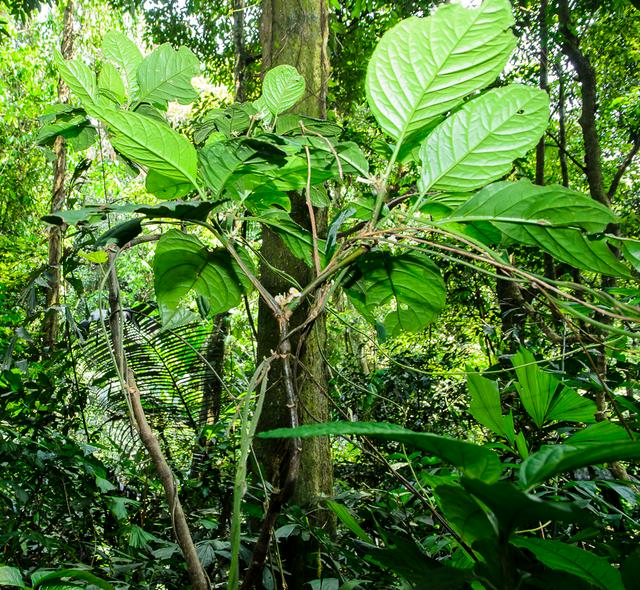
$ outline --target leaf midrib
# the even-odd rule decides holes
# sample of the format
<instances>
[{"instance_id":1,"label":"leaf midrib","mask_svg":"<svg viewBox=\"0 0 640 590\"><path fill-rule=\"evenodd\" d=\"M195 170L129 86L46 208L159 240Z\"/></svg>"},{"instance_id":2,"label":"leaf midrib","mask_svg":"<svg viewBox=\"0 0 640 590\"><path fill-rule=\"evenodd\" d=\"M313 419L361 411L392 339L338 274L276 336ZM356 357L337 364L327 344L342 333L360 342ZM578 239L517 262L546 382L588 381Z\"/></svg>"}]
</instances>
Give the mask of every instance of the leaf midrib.
<instances>
[{"instance_id":1,"label":"leaf midrib","mask_svg":"<svg viewBox=\"0 0 640 590\"><path fill-rule=\"evenodd\" d=\"M109 122L105 117L105 120L109 126L115 128L118 132L134 142L137 145L150 152L159 159L168 164L183 175L186 178L198 189L198 185L194 177L177 162L167 159L167 157L148 145L143 143L132 133L123 132L121 127ZM136 117L136 119L144 116L129 112L127 113ZM181 139L183 137L173 130L170 130L175 132ZM123 114L113 111L118 115Z\"/></svg>"},{"instance_id":2,"label":"leaf midrib","mask_svg":"<svg viewBox=\"0 0 640 590\"><path fill-rule=\"evenodd\" d=\"M148 97L153 95L153 91L154 92L163 86L171 83L175 79L181 76L186 75L188 68L184 67L172 75L168 77L161 80L161 82L147 92L146 94L139 96L136 100L140 103L148 101ZM140 81L141 80L137 80L140 89L142 85ZM176 58L179 54L177 51L175 56ZM141 65L145 62L143 61L140 65Z\"/></svg>"},{"instance_id":3,"label":"leaf midrib","mask_svg":"<svg viewBox=\"0 0 640 590\"><path fill-rule=\"evenodd\" d=\"M441 71L444 65L449 58L451 56L472 27L476 24L477 20L484 14L485 2L478 7L476 18L470 21L469 25L458 38L450 51L443 60L437 67L427 86L423 90L418 101L416 101L410 112L410 116L408 117L399 137L398 136L397 145L402 145L407 135L407 131L419 106L428 92Z\"/></svg>"}]
</instances>

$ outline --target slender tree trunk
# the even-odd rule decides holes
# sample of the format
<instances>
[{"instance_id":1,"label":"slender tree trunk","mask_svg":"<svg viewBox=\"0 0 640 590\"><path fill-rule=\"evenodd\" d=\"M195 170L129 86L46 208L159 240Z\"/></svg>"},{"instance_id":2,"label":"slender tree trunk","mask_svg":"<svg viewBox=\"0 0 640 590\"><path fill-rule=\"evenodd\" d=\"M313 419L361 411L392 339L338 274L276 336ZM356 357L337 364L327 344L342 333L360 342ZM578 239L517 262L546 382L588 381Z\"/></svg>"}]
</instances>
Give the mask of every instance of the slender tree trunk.
<instances>
[{"instance_id":1,"label":"slender tree trunk","mask_svg":"<svg viewBox=\"0 0 640 590\"><path fill-rule=\"evenodd\" d=\"M547 0L541 0L538 19L540 47L539 64L539 88L549 93L548 80L548 39L547 12L548 4ZM535 182L539 185L544 185L545 181L545 136L543 134L538 143L536 149L536 167Z\"/></svg>"},{"instance_id":2,"label":"slender tree trunk","mask_svg":"<svg viewBox=\"0 0 640 590\"><path fill-rule=\"evenodd\" d=\"M581 90L581 114L579 122L582 130L585 165L584 169L591 195L593 199L608 207L610 206L609 198L605 191L601 163L601 147L596 125L597 105L597 89L596 74L588 58L582 51L579 44L579 39L572 26L568 0L558 0L558 12L559 28L563 51L571 63L577 75ZM595 399L598 411L595 417L599 420L603 420L607 417L606 375L607 367L606 350L601 347L595 360L594 368L602 382L601 387L595 391ZM603 287L610 287L615 285L615 277L603 277ZM602 331L598 329L591 330L596 337L603 337ZM600 318L603 323L609 323L610 319L605 317ZM613 227L608 228L615 232L617 228Z\"/></svg>"},{"instance_id":3,"label":"slender tree trunk","mask_svg":"<svg viewBox=\"0 0 640 590\"><path fill-rule=\"evenodd\" d=\"M191 534L187 520L180 501L176 484L176 478L163 452L159 442L147 420L134 374L128 367L123 345L123 337L119 283L116 270L116 252L110 250L107 268L109 274L107 282L109 294L109 323L116 366L124 382L132 413L132 417L141 440L147 451L162 485L169 508L174 532L177 542L181 549L193 590L210 590L209 580L200 562Z\"/></svg>"},{"instance_id":4,"label":"slender tree trunk","mask_svg":"<svg viewBox=\"0 0 640 590\"><path fill-rule=\"evenodd\" d=\"M325 0L264 0L261 33L263 52L263 73L280 64L294 65L306 80L306 95L297 108L297 112L320 118L325 118L328 69L327 46L328 14ZM326 341L325 316L320 316L304 334L297 333L291 339L296 407L300 424L326 421L330 415L326 397L327 375L323 358ZM316 509L319 497L332 494L333 482L329 441L324 437L303 440L300 455L299 475L292 492L294 502L310 510L317 517L315 524L331 528L332 523L325 511ZM272 269L281 269L303 286L313 278L313 270L291 254L278 236L267 228L263 228L261 253L265 261L260 268L261 280L271 294L287 294L293 284ZM275 364L270 375L270 381L259 425L260 430L292 425L282 365ZM255 448L266 478L279 488L288 469L282 462L288 460L287 444L280 441L261 441ZM280 340L280 329L270 310L261 302L258 319L258 359L262 359L278 348ZM297 552L290 554L286 566L293 573L288 588L302 588L307 580L317 577L317 567L307 571L314 549L301 543L296 538ZM304 227L311 228L310 215L303 195L291 194L293 219ZM289 330L295 330L307 317L310 305L301 305L290 320ZM319 235L326 231L326 211L314 210Z\"/></svg>"},{"instance_id":5,"label":"slender tree trunk","mask_svg":"<svg viewBox=\"0 0 640 590\"><path fill-rule=\"evenodd\" d=\"M566 134L566 106L565 85L563 72L559 72L558 78L559 90L558 99L559 103L558 108L558 123L559 127L558 132L559 158L561 171L562 185L569 188L569 175L566 151L567 147Z\"/></svg>"},{"instance_id":6,"label":"slender tree trunk","mask_svg":"<svg viewBox=\"0 0 640 590\"><path fill-rule=\"evenodd\" d=\"M65 226L51 226L49 230L48 251L48 284L46 292L44 325L43 332L43 343L46 350L51 351L55 348L58 334L59 324L58 307L60 303L61 279L61 264ZM51 213L56 213L64 207L66 199L65 184L66 166L66 149L64 137L58 136L55 141L53 149L55 156L52 195L50 207ZM73 17L74 7L73 0L68 0L65 6L63 14L63 25L61 47L61 54L66 59L71 59L73 52ZM60 77L58 84L58 98L61 103L69 102L69 89Z\"/></svg>"},{"instance_id":7,"label":"slender tree trunk","mask_svg":"<svg viewBox=\"0 0 640 590\"><path fill-rule=\"evenodd\" d=\"M600 141L597 128L597 86L596 73L587 56L581 49L579 39L572 25L568 0L558 0L558 19L563 51L575 69L581 89L581 97L582 101L580 123L582 131L585 158L585 172L592 198L609 208L612 193L606 191L603 178ZM595 392L595 399L597 407L596 420L602 421L608 418L608 386L606 382L607 370L607 350L602 344L598 349L598 355L595 359L594 368L601 382L600 386ZM612 470L617 478L628 479L625 468L618 462L612 462ZM615 287L617 278L606 276L602 280L602 287L606 289ZM603 340L607 331L595 327L591 333ZM610 224L606 231L614 234L618 234L618 225ZM601 315L600 322L607 324L612 322L611 318Z\"/></svg>"},{"instance_id":8,"label":"slender tree trunk","mask_svg":"<svg viewBox=\"0 0 640 590\"><path fill-rule=\"evenodd\" d=\"M219 419L222 401L225 352L225 343L229 330L229 314L225 312L217 315L214 319L212 331L207 340L207 344L204 356L207 362L202 387L202 399L199 412L198 423L199 428L215 424ZM194 451L189 478L199 478L203 473L202 469L207 464L211 449L210 440L205 436L199 436Z\"/></svg>"},{"instance_id":9,"label":"slender tree trunk","mask_svg":"<svg viewBox=\"0 0 640 590\"><path fill-rule=\"evenodd\" d=\"M244 39L244 11L246 7L245 0L233 0L233 34L235 58L234 70L235 100L241 102L246 101L246 83L248 75L247 69L248 63L248 57L246 53Z\"/></svg>"},{"instance_id":10,"label":"slender tree trunk","mask_svg":"<svg viewBox=\"0 0 640 590\"><path fill-rule=\"evenodd\" d=\"M582 131L585 155L585 172L592 198L606 206L610 205L604 186L601 159L601 148L596 124L597 106L597 94L596 73L588 58L581 50L578 38L572 27L568 0L558 0L558 7L559 29L562 39L562 48L576 72L581 89L581 116L579 121Z\"/></svg>"}]
</instances>

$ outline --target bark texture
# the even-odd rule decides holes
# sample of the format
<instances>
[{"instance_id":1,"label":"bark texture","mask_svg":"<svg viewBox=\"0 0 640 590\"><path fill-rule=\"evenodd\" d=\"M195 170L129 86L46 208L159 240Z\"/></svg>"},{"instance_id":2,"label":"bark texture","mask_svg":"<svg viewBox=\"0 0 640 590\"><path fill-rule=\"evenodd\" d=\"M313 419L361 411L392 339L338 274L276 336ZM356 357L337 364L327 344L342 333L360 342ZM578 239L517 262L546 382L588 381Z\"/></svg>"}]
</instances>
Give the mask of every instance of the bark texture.
<instances>
[{"instance_id":1,"label":"bark texture","mask_svg":"<svg viewBox=\"0 0 640 590\"><path fill-rule=\"evenodd\" d=\"M235 100L241 102L246 101L246 83L248 74L247 70L248 62L248 56L246 52L244 38L244 12L246 8L245 0L233 0L233 34L235 58L234 69Z\"/></svg>"},{"instance_id":2,"label":"bark texture","mask_svg":"<svg viewBox=\"0 0 640 590\"><path fill-rule=\"evenodd\" d=\"M43 345L49 352L55 348L59 327L58 307L60 304L61 282L61 264L65 226L51 226L49 230L48 247L48 284L46 292L44 325L43 332ZM65 180L67 164L65 139L60 135L55 141L53 149L55 156L52 192L50 208L51 213L56 213L64 207L66 200ZM73 0L68 0L64 8L61 47L61 55L66 59L71 59L73 54L73 19L74 7ZM58 99L62 104L69 101L69 87L59 78L58 83Z\"/></svg>"},{"instance_id":3,"label":"bark texture","mask_svg":"<svg viewBox=\"0 0 640 590\"><path fill-rule=\"evenodd\" d=\"M326 2L322 0L264 0L261 34L263 53L263 73L280 64L294 65L306 80L306 95L297 107L297 112L320 118L325 118L328 70L327 47L328 16ZM291 339L293 381L300 424L326 421L330 417L326 396L327 378L324 356L326 337L325 319L322 315L307 330L295 332ZM292 492L293 501L318 515L315 523L321 526L332 526L324 510L315 510L318 497L332 494L333 482L329 441L324 438L313 438L302 441L299 476ZM265 262L260 268L260 279L271 295L287 294L294 283L272 269L281 269L300 285L307 285L314 276L314 270L292 255L277 235L263 227L261 252ZM259 425L259 431L291 425L291 410L288 406L283 369L284 363L274 363ZM288 444L282 441L261 441L255 449L266 476L277 488L282 487L289 457ZM279 348L280 328L269 309L261 303L258 318L258 360L266 357ZM303 571L310 553L298 541L297 555L290 554L287 566L294 569L288 588L302 588L307 577ZM311 229L311 219L304 195L291 194L292 216L301 226ZM289 331L294 331L307 317L309 305L304 303L294 313L289 324ZM316 209L314 214L319 236L326 230L326 214ZM308 577L317 577L317 572Z\"/></svg>"},{"instance_id":4,"label":"bark texture","mask_svg":"<svg viewBox=\"0 0 640 590\"><path fill-rule=\"evenodd\" d=\"M606 206L610 204L604 186L601 159L601 147L596 123L597 105L597 94L596 73L588 58L582 51L579 44L579 39L572 26L568 0L558 0L558 9L559 29L562 39L562 48L576 72L581 89L581 116L579 121L582 131L585 155L585 172L592 198Z\"/></svg>"}]
</instances>

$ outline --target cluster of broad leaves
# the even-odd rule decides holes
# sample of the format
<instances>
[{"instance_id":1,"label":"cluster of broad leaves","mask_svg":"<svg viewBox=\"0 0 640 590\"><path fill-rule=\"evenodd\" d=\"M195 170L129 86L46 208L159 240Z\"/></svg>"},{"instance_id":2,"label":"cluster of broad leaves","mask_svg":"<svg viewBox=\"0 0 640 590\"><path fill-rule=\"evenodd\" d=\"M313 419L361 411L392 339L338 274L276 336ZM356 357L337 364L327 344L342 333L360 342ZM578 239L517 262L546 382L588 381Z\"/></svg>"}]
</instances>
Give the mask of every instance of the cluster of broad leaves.
<instances>
[{"instance_id":1,"label":"cluster of broad leaves","mask_svg":"<svg viewBox=\"0 0 640 590\"><path fill-rule=\"evenodd\" d=\"M369 63L366 81L367 97L372 113L388 137L389 170L396 161L417 162L419 196L408 202L408 223L426 227L434 223L434 206L440 227L486 248L517 243L540 248L561 261L584 270L626 277L631 271L615 257L603 235L615 216L606 208L581 193L558 186L539 187L526 181L497 181L510 173L513 160L523 156L539 141L549 118L548 97L543 91L516 83L485 90L496 81L515 47L509 0L487 0L474 10L457 5L444 5L427 18L407 18L383 36ZM304 192L316 208L332 205L325 183L349 176L369 178L369 165L357 144L339 141L340 128L330 123L288 113L305 94L305 81L292 66L279 66L266 74L259 100L209 112L196 125L192 142L172 128L163 116L170 101L188 103L198 97L190 81L199 73L199 62L188 49L162 45L145 57L127 37L113 32L106 35L98 74L80 60L65 61L58 57L59 72L82 106L59 106L48 113L39 140L46 145L61 134L79 149L95 141L95 120L107 129L114 150L133 170L146 169L146 189L166 202L156 207L130 206L127 210L152 218L167 218L204 223L210 216L231 211L245 223L257 223L276 232L290 251L310 266L313 261L313 239L309 231L291 218L291 193ZM345 290L356 308L386 336L422 329L436 318L445 305L445 286L437 266L424 252L377 248L358 259L346 277ZM176 313L180 300L191 293L209 299L212 314L238 305L250 286L230 258L202 243L198 238L173 229L160 239L155 262L157 298L166 320ZM372 211L347 202L335 215L327 240L317 240L316 246L323 267L341 250L335 244L340 227L360 220L371 221ZM47 218L47 222L85 224L115 209L91 207ZM143 230L140 217L104 236L98 246L111 239L121 244ZM252 268L251 256L244 254L248 268Z\"/></svg>"},{"instance_id":2,"label":"cluster of broad leaves","mask_svg":"<svg viewBox=\"0 0 640 590\"><path fill-rule=\"evenodd\" d=\"M522 406L535 425L539 429L556 421L560 421L589 424L595 422L596 404L560 382L554 375L539 368L532 353L522 348L512 359L516 375L515 387ZM525 459L528 455L527 443L523 431L515 433L513 410L506 415L502 414L500 393L496 382L476 373L468 373L467 381L471 396L470 412L476 420L496 434L506 439L513 447L514 443L520 455Z\"/></svg>"},{"instance_id":3,"label":"cluster of broad leaves","mask_svg":"<svg viewBox=\"0 0 640 590\"><path fill-rule=\"evenodd\" d=\"M347 508L335 501L328 504L345 526L359 538L358 544L367 560L398 575L409 588L460 589L472 587L485 588L537 588L546 583L550 587L629 590L635 587L640 558L632 553L618 569L605 558L573 544L535 534L539 525L597 527L596 515L586 510L580 501L559 501L555 495L540 493L541 487L566 473L592 465L614 461L640 459L640 444L622 428L607 422L600 422L578 431L561 444L543 446L516 465L509 461L501 462L497 453L490 448L429 433L419 433L389 423L337 422L302 426L295 429L279 429L257 435L267 438L355 435L395 442L424 452L455 468L459 475L430 475L427 480L439 509L460 542L449 559L441 560L428 556L416 540L390 530L384 532L385 546L374 543ZM572 390L562 389L553 396L546 387L555 379L541 369L518 368L518 393L533 419L581 421L588 414L592 422L596 407ZM478 393L487 384L476 380L485 378L470 374L469 384L474 397L474 413L493 430L504 429L503 437L513 438L501 422L500 403L493 410L486 407L493 395ZM530 360L522 353L516 362ZM479 398L486 402L481 408Z\"/></svg>"},{"instance_id":4,"label":"cluster of broad leaves","mask_svg":"<svg viewBox=\"0 0 640 590\"><path fill-rule=\"evenodd\" d=\"M83 582L97 588L104 590L114 590L114 586L93 574L85 569L75 568L62 569L54 571L50 570L37 570L30 575L31 583L26 583L23 578L21 571L17 568L8 566L0 566L0 586L4 588L21 588L27 590L48 589L55 590L72 590L79 587L78 582Z\"/></svg>"}]
</instances>

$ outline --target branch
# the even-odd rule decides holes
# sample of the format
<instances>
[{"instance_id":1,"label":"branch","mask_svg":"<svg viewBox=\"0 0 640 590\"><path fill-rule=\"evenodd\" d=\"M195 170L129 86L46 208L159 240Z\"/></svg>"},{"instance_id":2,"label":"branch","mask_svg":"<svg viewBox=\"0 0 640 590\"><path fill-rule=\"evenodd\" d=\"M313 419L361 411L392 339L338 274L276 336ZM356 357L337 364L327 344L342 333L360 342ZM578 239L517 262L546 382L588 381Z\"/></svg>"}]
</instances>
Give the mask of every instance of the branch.
<instances>
[{"instance_id":1,"label":"branch","mask_svg":"<svg viewBox=\"0 0 640 590\"><path fill-rule=\"evenodd\" d=\"M150 457L165 491L166 498L169 504L175 535L184 557L189 577L193 586L194 590L209 590L210 586L207 576L200 562L178 494L175 483L175 477L163 453L158 440L147 421L141 402L140 393L132 371L128 369L126 379L127 387L137 429L141 439Z\"/></svg>"},{"instance_id":2,"label":"branch","mask_svg":"<svg viewBox=\"0 0 640 590\"><path fill-rule=\"evenodd\" d=\"M546 135L547 135L556 142L556 147L572 161L582 172L586 174L587 170L585 165L583 164L576 158L563 146L558 138L551 132L547 130Z\"/></svg>"},{"instance_id":3,"label":"branch","mask_svg":"<svg viewBox=\"0 0 640 590\"><path fill-rule=\"evenodd\" d=\"M164 490L171 513L171 518L176 539L182 551L190 581L194 590L210 590L210 583L198 556L183 509L181 505L175 483L176 478L163 453L158 440L148 422L141 403L140 394L133 372L128 368L124 351L121 315L120 289L115 264L119 252L109 251L108 284L110 315L109 322L116 370L123 381L135 426L154 466Z\"/></svg>"},{"instance_id":4,"label":"branch","mask_svg":"<svg viewBox=\"0 0 640 590\"><path fill-rule=\"evenodd\" d=\"M611 200L615 194L622 178L635 157L640 150L640 134L636 134L634 138L632 147L622 163L618 167L607 193L608 198Z\"/></svg>"},{"instance_id":5,"label":"branch","mask_svg":"<svg viewBox=\"0 0 640 590\"><path fill-rule=\"evenodd\" d=\"M558 15L559 31L562 41L562 49L575 69L581 88L582 104L580 122L583 137L585 156L585 170L592 198L604 205L609 207L609 200L604 190L601 162L601 148L596 124L597 102L597 95L596 74L588 58L579 47L579 39L572 25L568 0L558 0Z\"/></svg>"}]
</instances>

